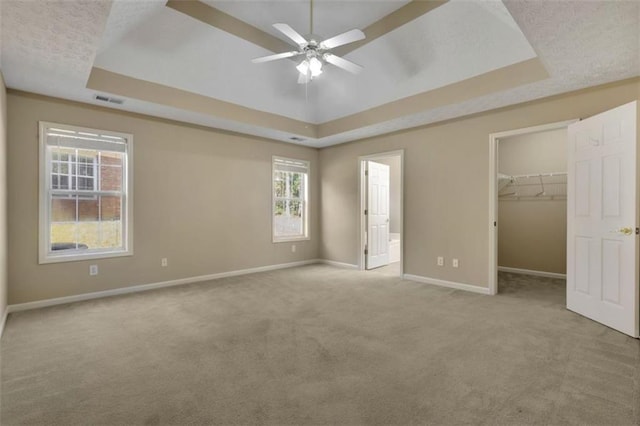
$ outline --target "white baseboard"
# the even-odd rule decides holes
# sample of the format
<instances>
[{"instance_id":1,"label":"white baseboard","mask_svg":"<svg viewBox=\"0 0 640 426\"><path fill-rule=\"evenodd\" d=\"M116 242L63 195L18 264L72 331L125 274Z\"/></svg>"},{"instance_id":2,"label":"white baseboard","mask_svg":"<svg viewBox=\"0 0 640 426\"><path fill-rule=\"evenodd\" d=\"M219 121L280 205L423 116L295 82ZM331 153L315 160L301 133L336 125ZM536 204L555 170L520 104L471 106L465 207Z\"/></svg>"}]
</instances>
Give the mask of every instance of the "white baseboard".
<instances>
[{"instance_id":1,"label":"white baseboard","mask_svg":"<svg viewBox=\"0 0 640 426\"><path fill-rule=\"evenodd\" d=\"M321 259L312 259L301 261L293 262L282 264L270 265L246 269L192 277L161 282L140 285L96 292L82 294L11 305L7 306L5 317L7 313L22 311L63 304L94 299L127 294L192 283L212 280L255 273L289 268L311 264L322 263Z\"/></svg>"},{"instance_id":2,"label":"white baseboard","mask_svg":"<svg viewBox=\"0 0 640 426\"><path fill-rule=\"evenodd\" d=\"M506 272L510 273L530 275L536 276L547 277L553 278L566 279L566 274L555 273L551 272L539 271L525 269L506 267L498 266L498 271Z\"/></svg>"},{"instance_id":3,"label":"white baseboard","mask_svg":"<svg viewBox=\"0 0 640 426\"><path fill-rule=\"evenodd\" d=\"M455 282L432 278L409 274L404 274L402 279L423 283L435 285L450 288L472 292L482 294L489 295L490 293L489 288L481 287L473 285Z\"/></svg>"},{"instance_id":4,"label":"white baseboard","mask_svg":"<svg viewBox=\"0 0 640 426\"><path fill-rule=\"evenodd\" d=\"M358 269L358 265L352 264L323 259L319 260L319 263L325 264L337 267L348 269Z\"/></svg>"}]
</instances>

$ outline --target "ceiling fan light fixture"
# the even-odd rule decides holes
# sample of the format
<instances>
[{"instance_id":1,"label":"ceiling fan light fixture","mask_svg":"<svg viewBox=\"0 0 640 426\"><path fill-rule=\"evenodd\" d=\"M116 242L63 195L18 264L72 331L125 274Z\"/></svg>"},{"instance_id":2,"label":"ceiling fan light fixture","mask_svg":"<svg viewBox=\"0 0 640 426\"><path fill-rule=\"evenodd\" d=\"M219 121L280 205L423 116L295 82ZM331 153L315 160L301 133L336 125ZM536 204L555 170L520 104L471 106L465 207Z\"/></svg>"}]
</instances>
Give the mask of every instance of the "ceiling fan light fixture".
<instances>
[{"instance_id":1,"label":"ceiling fan light fixture","mask_svg":"<svg viewBox=\"0 0 640 426\"><path fill-rule=\"evenodd\" d=\"M296 69L303 75L307 75L307 74L309 70L309 61L305 59L300 64L296 66Z\"/></svg>"},{"instance_id":2,"label":"ceiling fan light fixture","mask_svg":"<svg viewBox=\"0 0 640 426\"><path fill-rule=\"evenodd\" d=\"M315 57L311 57L313 58L303 60L296 68L302 75L306 76L310 73L312 78L319 76L322 72L322 61Z\"/></svg>"},{"instance_id":3,"label":"ceiling fan light fixture","mask_svg":"<svg viewBox=\"0 0 640 426\"><path fill-rule=\"evenodd\" d=\"M318 58L314 57L312 57L309 61L309 68L311 72L312 77L316 77L320 75L322 72L322 63Z\"/></svg>"}]
</instances>

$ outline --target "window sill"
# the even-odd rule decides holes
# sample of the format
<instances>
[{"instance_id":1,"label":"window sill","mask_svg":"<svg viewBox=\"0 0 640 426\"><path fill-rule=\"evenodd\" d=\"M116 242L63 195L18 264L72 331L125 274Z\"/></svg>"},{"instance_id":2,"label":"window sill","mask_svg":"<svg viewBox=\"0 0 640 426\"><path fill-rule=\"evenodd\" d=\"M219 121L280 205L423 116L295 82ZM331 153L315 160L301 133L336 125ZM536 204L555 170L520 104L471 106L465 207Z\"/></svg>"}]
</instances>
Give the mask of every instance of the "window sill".
<instances>
[{"instance_id":1,"label":"window sill","mask_svg":"<svg viewBox=\"0 0 640 426\"><path fill-rule=\"evenodd\" d=\"M290 242L305 241L309 241L311 237L306 236L304 237L300 237L272 238L272 243L283 243Z\"/></svg>"},{"instance_id":2,"label":"window sill","mask_svg":"<svg viewBox=\"0 0 640 426\"><path fill-rule=\"evenodd\" d=\"M77 252L67 254L53 255L41 255L39 259L39 264L61 263L66 262L83 261L101 259L132 256L133 252L131 249L127 251L101 252L80 254Z\"/></svg>"}]
</instances>

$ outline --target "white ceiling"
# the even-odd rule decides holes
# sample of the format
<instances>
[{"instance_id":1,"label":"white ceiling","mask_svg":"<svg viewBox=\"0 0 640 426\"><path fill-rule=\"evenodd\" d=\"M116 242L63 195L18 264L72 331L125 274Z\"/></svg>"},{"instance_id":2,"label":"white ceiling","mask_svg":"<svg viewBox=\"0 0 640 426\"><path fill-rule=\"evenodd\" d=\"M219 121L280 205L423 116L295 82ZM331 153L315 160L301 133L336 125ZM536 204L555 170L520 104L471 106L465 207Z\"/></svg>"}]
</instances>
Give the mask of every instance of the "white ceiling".
<instances>
[{"instance_id":1,"label":"white ceiling","mask_svg":"<svg viewBox=\"0 0 640 426\"><path fill-rule=\"evenodd\" d=\"M104 106L93 98L96 92L85 87L93 66L117 73L311 123L323 123L492 71L537 56L550 74L550 78L532 84L380 122L319 139L307 139L301 144L320 147L393 131L640 75L640 2L515 0L503 2L452 0L344 56L366 68L358 77L327 65L324 74L308 86L296 84L295 63L289 60L251 65L251 58L274 53L165 6L166 0L53 0L41 1L3 0L0 4L2 27L1 67L8 87ZM408 1L314 1L314 32L326 38L352 28L363 28L405 5ZM303 34L308 33L308 1L222 1L206 0L208 4L279 38L271 23L286 22ZM124 105L110 107L287 141L292 133L125 97Z\"/></svg>"},{"instance_id":2,"label":"white ceiling","mask_svg":"<svg viewBox=\"0 0 640 426\"><path fill-rule=\"evenodd\" d=\"M272 23L286 23L303 35L310 35L310 1L296 1L288 0L272 1L268 0L256 1L246 0L242 1L234 0L230 1L204 0L205 3L216 8L266 32L277 36L288 42L290 41L272 28ZM325 39L349 30L353 28L364 28L408 3L410 0L376 0L372 1L352 0L341 1L331 0L315 0L313 10L314 34L320 36Z\"/></svg>"}]
</instances>

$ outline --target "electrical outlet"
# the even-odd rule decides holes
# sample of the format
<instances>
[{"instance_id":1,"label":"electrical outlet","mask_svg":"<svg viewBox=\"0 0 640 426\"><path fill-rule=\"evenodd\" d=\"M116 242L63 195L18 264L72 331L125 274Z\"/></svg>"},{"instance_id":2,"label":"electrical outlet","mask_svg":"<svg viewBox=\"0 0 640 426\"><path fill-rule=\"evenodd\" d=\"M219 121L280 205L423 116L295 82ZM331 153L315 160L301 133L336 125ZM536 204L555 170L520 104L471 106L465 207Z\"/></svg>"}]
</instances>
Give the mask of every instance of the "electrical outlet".
<instances>
[{"instance_id":1,"label":"electrical outlet","mask_svg":"<svg viewBox=\"0 0 640 426\"><path fill-rule=\"evenodd\" d=\"M297 245L293 244L291 246L291 250L294 254L296 251L296 246Z\"/></svg>"},{"instance_id":2,"label":"electrical outlet","mask_svg":"<svg viewBox=\"0 0 640 426\"><path fill-rule=\"evenodd\" d=\"M458 259L455 259L455 257L452 261L452 265L454 268L458 268L459 267L459 263Z\"/></svg>"},{"instance_id":3,"label":"electrical outlet","mask_svg":"<svg viewBox=\"0 0 640 426\"><path fill-rule=\"evenodd\" d=\"M437 258L437 265L440 266L444 266L444 258L440 256L438 257Z\"/></svg>"},{"instance_id":4,"label":"electrical outlet","mask_svg":"<svg viewBox=\"0 0 640 426\"><path fill-rule=\"evenodd\" d=\"M161 261L161 265L162 267L166 267L168 266L168 262L167 258L162 258Z\"/></svg>"},{"instance_id":5,"label":"electrical outlet","mask_svg":"<svg viewBox=\"0 0 640 426\"><path fill-rule=\"evenodd\" d=\"M98 265L90 265L89 269L89 273L91 277L92 276L98 275Z\"/></svg>"}]
</instances>

